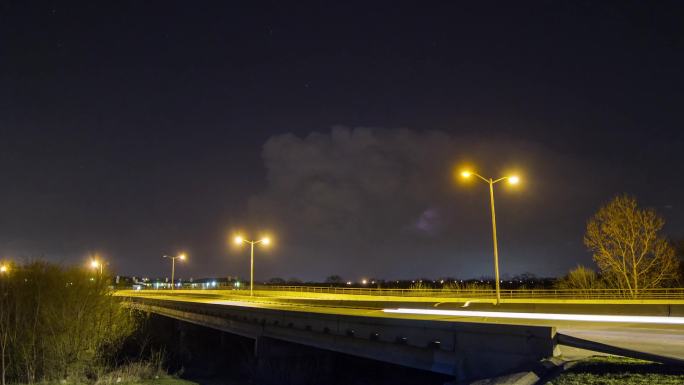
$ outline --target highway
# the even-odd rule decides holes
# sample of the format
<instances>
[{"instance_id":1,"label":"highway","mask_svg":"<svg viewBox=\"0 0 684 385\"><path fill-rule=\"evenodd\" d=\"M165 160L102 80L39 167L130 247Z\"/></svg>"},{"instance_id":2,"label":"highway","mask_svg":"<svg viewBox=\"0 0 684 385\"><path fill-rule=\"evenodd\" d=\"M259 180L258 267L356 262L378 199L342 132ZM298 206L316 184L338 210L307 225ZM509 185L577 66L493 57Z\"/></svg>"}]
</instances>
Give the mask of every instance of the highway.
<instances>
[{"instance_id":1,"label":"highway","mask_svg":"<svg viewBox=\"0 0 684 385\"><path fill-rule=\"evenodd\" d=\"M619 316L583 314L509 311L502 307L486 306L486 312L474 306L462 307L466 304L462 299L389 297L358 296L344 295L324 296L311 293L257 292L251 297L243 291L217 290L150 291L118 291L116 295L145 297L178 301L184 301L318 313L393 318L435 320L449 322L464 322L546 326L555 326L558 333L612 346L684 361L684 317L632 316ZM591 352L561 346L562 355L572 359L592 354Z\"/></svg>"}]
</instances>

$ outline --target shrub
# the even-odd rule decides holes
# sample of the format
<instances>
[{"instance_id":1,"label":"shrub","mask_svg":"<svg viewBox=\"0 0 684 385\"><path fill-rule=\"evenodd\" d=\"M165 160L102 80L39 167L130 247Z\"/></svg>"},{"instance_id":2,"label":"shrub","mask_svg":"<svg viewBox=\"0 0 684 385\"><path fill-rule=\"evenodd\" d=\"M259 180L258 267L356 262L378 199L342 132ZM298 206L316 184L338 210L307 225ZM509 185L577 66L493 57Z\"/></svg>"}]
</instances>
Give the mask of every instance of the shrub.
<instances>
[{"instance_id":1,"label":"shrub","mask_svg":"<svg viewBox=\"0 0 684 385\"><path fill-rule=\"evenodd\" d=\"M133 332L135 324L129 310L125 309L111 294L106 277L101 277L95 272L79 268L68 268L40 261L12 267L9 272L0 277L0 359L2 381L30 383L68 379L76 380L95 377L102 367L106 367L125 338Z\"/></svg>"}]
</instances>

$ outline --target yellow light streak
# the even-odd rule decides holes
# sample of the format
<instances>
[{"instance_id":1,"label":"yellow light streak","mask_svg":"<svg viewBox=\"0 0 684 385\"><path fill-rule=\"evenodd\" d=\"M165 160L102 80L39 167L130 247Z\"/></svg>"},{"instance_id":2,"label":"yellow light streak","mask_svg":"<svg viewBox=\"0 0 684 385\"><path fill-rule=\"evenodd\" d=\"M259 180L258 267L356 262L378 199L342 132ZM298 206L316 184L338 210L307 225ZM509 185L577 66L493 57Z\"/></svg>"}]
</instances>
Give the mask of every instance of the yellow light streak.
<instances>
[{"instance_id":1,"label":"yellow light streak","mask_svg":"<svg viewBox=\"0 0 684 385\"><path fill-rule=\"evenodd\" d=\"M481 311L469 311L426 309L396 308L398 309L382 309L385 313L408 314L449 316L460 317L476 317L493 318L516 319L539 320L564 321L595 322L629 323L648 324L661 324L684 325L684 317L646 316L603 315L579 314L539 313L507 312Z\"/></svg>"}]
</instances>

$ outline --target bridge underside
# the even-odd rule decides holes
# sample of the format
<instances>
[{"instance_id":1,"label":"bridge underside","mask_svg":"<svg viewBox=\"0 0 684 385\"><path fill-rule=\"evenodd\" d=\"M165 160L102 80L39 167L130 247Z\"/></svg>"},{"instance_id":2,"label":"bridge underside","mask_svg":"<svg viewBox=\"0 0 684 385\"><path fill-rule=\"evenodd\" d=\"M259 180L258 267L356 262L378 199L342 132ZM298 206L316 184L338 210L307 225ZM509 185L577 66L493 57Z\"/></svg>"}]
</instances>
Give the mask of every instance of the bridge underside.
<instances>
[{"instance_id":1,"label":"bridge underside","mask_svg":"<svg viewBox=\"0 0 684 385\"><path fill-rule=\"evenodd\" d=\"M240 306L235 305L202 303L134 297L129 297L124 300L131 307L180 320L250 338L255 339L255 353L259 354L260 347L270 339L274 339L443 374L451 375L460 380L490 377L533 365L542 359L553 356L555 347L555 329L548 327L468 323L334 314Z\"/></svg>"}]
</instances>

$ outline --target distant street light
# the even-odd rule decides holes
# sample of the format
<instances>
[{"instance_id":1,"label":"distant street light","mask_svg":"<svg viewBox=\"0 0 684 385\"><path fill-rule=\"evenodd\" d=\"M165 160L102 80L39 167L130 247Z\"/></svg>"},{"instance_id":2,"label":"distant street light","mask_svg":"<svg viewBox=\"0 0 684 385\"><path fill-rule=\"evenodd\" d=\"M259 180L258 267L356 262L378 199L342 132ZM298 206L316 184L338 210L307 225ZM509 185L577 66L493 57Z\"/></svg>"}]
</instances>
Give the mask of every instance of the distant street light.
<instances>
[{"instance_id":1,"label":"distant street light","mask_svg":"<svg viewBox=\"0 0 684 385\"><path fill-rule=\"evenodd\" d=\"M5 264L1 264L3 265L0 265L0 273L3 274L7 274L9 271L9 266Z\"/></svg>"},{"instance_id":2,"label":"distant street light","mask_svg":"<svg viewBox=\"0 0 684 385\"><path fill-rule=\"evenodd\" d=\"M175 282L175 261L176 259L185 260L186 258L186 254L182 253L177 256L173 257L171 257L167 255L163 255L163 258L168 258L172 260L172 283L171 290L174 290Z\"/></svg>"},{"instance_id":3,"label":"distant street light","mask_svg":"<svg viewBox=\"0 0 684 385\"><path fill-rule=\"evenodd\" d=\"M236 236L234 240L236 244L240 244L245 243L250 244L251 248L250 255L250 296L253 296L254 271L254 248L255 244L261 243L264 245L270 245L270 240L267 236L259 240L253 241L242 239L244 238L240 236Z\"/></svg>"},{"instance_id":4,"label":"distant street light","mask_svg":"<svg viewBox=\"0 0 684 385\"><path fill-rule=\"evenodd\" d=\"M520 181L519 177L515 175L505 176L495 180L491 178L485 178L478 174L467 170L461 172L461 176L467 179L474 175L489 185L492 225L492 226L494 257L496 300L497 305L501 302L500 287L500 279L499 270L498 251L496 229L495 209L494 202L494 194L493 185L501 181L505 180L514 185L519 183Z\"/></svg>"},{"instance_id":5,"label":"distant street light","mask_svg":"<svg viewBox=\"0 0 684 385\"><path fill-rule=\"evenodd\" d=\"M103 274L103 269L104 263L101 261L95 258L92 258L90 262L90 266L91 268L96 270L99 269L99 272L101 278Z\"/></svg>"}]
</instances>

